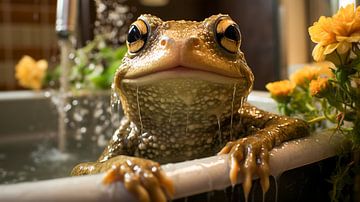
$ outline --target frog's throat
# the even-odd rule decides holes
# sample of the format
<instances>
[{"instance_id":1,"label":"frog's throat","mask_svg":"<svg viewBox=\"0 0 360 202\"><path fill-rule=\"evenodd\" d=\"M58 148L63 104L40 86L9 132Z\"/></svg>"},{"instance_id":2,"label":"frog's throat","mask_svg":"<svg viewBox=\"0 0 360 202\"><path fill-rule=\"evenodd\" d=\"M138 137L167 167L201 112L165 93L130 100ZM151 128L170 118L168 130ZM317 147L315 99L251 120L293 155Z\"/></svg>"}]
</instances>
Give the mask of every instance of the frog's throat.
<instances>
[{"instance_id":1,"label":"frog's throat","mask_svg":"<svg viewBox=\"0 0 360 202\"><path fill-rule=\"evenodd\" d=\"M175 74L168 74L168 72L160 72L150 76L151 78L140 78L136 81L132 80L123 80L120 86L121 90L121 102L126 116L140 128L146 130L157 130L160 128L165 128L169 131L180 133L185 133L190 132L189 127L200 131L200 128L206 130L210 127L218 126L219 122L229 118L238 111L244 99L249 92L247 80L231 79L225 79L217 75L212 75L202 79L192 74L192 76L179 74L175 79ZM163 76L167 73L167 77Z\"/></svg>"}]
</instances>

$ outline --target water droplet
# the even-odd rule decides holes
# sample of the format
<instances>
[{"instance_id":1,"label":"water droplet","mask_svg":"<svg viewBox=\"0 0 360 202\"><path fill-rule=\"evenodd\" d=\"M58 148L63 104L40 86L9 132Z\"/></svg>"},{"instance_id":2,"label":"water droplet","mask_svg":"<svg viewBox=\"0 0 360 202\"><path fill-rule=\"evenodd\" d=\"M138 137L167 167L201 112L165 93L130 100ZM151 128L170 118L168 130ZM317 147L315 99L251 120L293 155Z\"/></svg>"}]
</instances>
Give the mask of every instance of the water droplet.
<instances>
[{"instance_id":1,"label":"water droplet","mask_svg":"<svg viewBox=\"0 0 360 202\"><path fill-rule=\"evenodd\" d=\"M82 134L86 133L87 129L86 127L82 127L81 126L80 131Z\"/></svg>"},{"instance_id":2,"label":"water droplet","mask_svg":"<svg viewBox=\"0 0 360 202\"><path fill-rule=\"evenodd\" d=\"M79 101L78 103L78 99L77 101L76 99L72 101L72 105L74 106L78 105Z\"/></svg>"}]
</instances>

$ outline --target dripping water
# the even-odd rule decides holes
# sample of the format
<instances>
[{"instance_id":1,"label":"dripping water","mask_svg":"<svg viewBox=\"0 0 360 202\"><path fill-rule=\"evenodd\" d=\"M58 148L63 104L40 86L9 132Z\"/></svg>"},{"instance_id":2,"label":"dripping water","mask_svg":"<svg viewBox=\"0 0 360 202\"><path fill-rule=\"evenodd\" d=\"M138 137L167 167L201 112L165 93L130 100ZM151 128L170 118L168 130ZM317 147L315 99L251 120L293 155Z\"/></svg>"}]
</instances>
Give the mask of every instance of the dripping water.
<instances>
[{"instance_id":1,"label":"dripping water","mask_svg":"<svg viewBox=\"0 0 360 202\"><path fill-rule=\"evenodd\" d=\"M244 103L246 98L244 97L242 97L240 101L240 109L242 109ZM239 122L241 126L242 116L240 116L239 121Z\"/></svg>"},{"instance_id":2,"label":"dripping water","mask_svg":"<svg viewBox=\"0 0 360 202\"><path fill-rule=\"evenodd\" d=\"M262 202L265 202L266 192L262 191Z\"/></svg>"},{"instance_id":3,"label":"dripping water","mask_svg":"<svg viewBox=\"0 0 360 202\"><path fill-rule=\"evenodd\" d=\"M279 201L278 200L278 190L279 192L278 187L278 183L281 176L281 174L277 174L279 175L273 176L274 177L275 187L275 202Z\"/></svg>"},{"instance_id":4,"label":"dripping water","mask_svg":"<svg viewBox=\"0 0 360 202\"><path fill-rule=\"evenodd\" d=\"M230 200L232 202L234 200L235 186L236 185L232 185L231 187L231 191Z\"/></svg>"},{"instance_id":5,"label":"dripping water","mask_svg":"<svg viewBox=\"0 0 360 202\"><path fill-rule=\"evenodd\" d=\"M185 136L187 136L188 132L189 116L189 113L187 109L186 114L186 123Z\"/></svg>"},{"instance_id":6,"label":"dripping water","mask_svg":"<svg viewBox=\"0 0 360 202\"><path fill-rule=\"evenodd\" d=\"M139 100L139 88L137 85L136 93L137 105L138 109L138 113L140 124L140 134L142 134L143 128L141 113L140 105Z\"/></svg>"},{"instance_id":7,"label":"dripping water","mask_svg":"<svg viewBox=\"0 0 360 202\"><path fill-rule=\"evenodd\" d=\"M217 117L218 130L219 136L218 135L219 143L221 146L222 144L222 136L221 129L220 116L219 115L215 116Z\"/></svg>"},{"instance_id":8,"label":"dripping water","mask_svg":"<svg viewBox=\"0 0 360 202\"><path fill-rule=\"evenodd\" d=\"M231 112L230 127L230 140L234 139L232 138L233 124L233 120L234 108L234 104L236 92L236 84L234 84L233 89L232 101L231 106Z\"/></svg>"}]
</instances>

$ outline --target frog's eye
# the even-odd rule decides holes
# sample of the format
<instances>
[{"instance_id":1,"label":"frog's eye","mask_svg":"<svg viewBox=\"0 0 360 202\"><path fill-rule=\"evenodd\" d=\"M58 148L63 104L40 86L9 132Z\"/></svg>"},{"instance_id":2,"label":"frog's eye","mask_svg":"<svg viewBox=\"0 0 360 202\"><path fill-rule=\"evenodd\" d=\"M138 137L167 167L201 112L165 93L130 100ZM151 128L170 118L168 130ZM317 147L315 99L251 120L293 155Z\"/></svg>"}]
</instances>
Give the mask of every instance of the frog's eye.
<instances>
[{"instance_id":1,"label":"frog's eye","mask_svg":"<svg viewBox=\"0 0 360 202\"><path fill-rule=\"evenodd\" d=\"M237 24L233 21L229 19L221 19L217 22L216 27L216 38L221 47L222 47L226 50L232 53L236 53L239 49L241 41L241 36L239 28Z\"/></svg>"},{"instance_id":2,"label":"frog's eye","mask_svg":"<svg viewBox=\"0 0 360 202\"><path fill-rule=\"evenodd\" d=\"M147 40L149 31L148 32L148 27L146 24L143 20L137 20L131 25L128 32L127 41L127 46L130 53L135 53L139 51L144 47Z\"/></svg>"}]
</instances>

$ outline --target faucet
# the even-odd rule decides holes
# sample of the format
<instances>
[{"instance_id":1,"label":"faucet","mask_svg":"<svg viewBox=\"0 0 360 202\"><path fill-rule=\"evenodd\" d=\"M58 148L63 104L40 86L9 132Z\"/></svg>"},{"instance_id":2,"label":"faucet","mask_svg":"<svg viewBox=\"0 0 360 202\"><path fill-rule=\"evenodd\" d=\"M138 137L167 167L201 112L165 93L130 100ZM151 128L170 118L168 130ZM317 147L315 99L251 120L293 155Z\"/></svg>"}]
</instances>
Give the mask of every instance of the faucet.
<instances>
[{"instance_id":1,"label":"faucet","mask_svg":"<svg viewBox=\"0 0 360 202\"><path fill-rule=\"evenodd\" d=\"M56 20L56 24L55 29L57 34L60 39L69 39L69 36L75 33L77 19L78 3L79 5L78 0L58 0L57 3Z\"/></svg>"}]
</instances>

